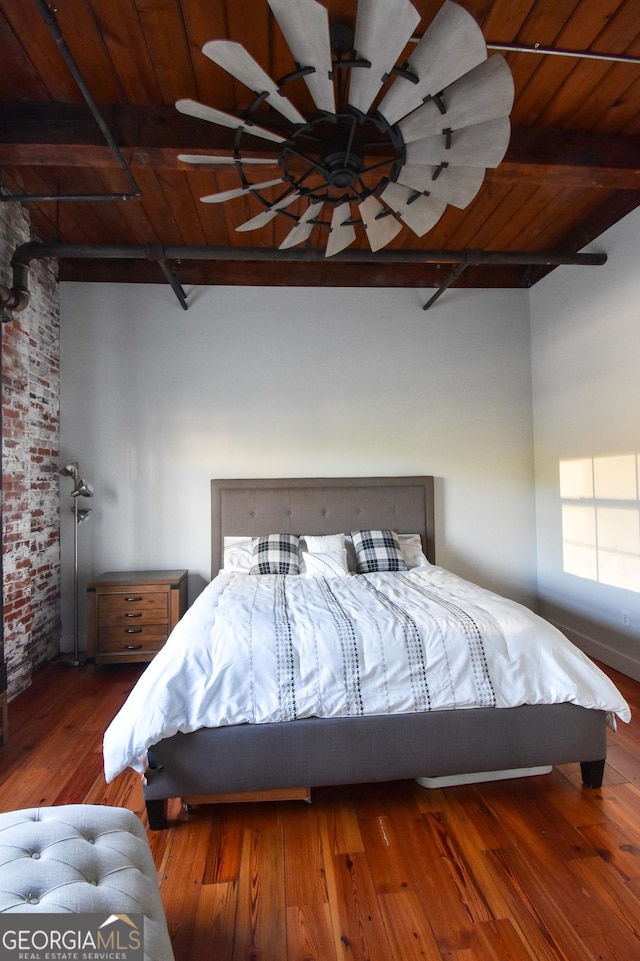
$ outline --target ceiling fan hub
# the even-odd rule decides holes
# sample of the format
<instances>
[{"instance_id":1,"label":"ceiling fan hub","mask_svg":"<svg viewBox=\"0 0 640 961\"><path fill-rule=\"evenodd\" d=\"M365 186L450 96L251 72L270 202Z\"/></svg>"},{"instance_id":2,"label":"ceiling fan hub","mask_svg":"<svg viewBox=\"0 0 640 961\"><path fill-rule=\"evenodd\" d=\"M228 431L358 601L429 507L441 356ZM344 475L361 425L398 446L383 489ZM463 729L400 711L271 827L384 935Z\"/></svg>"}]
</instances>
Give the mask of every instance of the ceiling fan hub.
<instances>
[{"instance_id":1,"label":"ceiling fan hub","mask_svg":"<svg viewBox=\"0 0 640 961\"><path fill-rule=\"evenodd\" d=\"M349 199L360 201L366 196L379 193L390 179L395 179L396 170L402 161L403 145L396 132L382 121L356 115L349 110L333 116L321 114L295 133L285 146L281 160L284 175L296 189L301 190L311 201L326 201L336 204Z\"/></svg>"},{"instance_id":2,"label":"ceiling fan hub","mask_svg":"<svg viewBox=\"0 0 640 961\"><path fill-rule=\"evenodd\" d=\"M333 187L340 189L347 189L355 183L363 167L363 158L354 152L347 154L344 149L330 153L323 158L326 169L327 182Z\"/></svg>"}]
</instances>

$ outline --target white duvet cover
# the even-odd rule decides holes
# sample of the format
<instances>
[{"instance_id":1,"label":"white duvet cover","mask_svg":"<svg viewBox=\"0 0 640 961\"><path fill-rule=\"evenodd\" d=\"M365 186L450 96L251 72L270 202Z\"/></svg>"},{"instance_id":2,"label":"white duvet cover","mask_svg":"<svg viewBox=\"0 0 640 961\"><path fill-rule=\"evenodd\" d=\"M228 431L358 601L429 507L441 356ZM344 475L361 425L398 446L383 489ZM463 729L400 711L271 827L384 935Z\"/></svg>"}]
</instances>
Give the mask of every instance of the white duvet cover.
<instances>
[{"instance_id":1,"label":"white duvet cover","mask_svg":"<svg viewBox=\"0 0 640 961\"><path fill-rule=\"evenodd\" d=\"M437 566L405 572L352 575L327 579L296 576L220 573L193 604L148 666L104 736L105 776L108 782L128 766L143 772L148 748L161 739L205 727L288 721L296 718L376 714L566 702L606 711L628 722L630 709L612 682L559 631L521 605L476 586Z\"/></svg>"}]
</instances>

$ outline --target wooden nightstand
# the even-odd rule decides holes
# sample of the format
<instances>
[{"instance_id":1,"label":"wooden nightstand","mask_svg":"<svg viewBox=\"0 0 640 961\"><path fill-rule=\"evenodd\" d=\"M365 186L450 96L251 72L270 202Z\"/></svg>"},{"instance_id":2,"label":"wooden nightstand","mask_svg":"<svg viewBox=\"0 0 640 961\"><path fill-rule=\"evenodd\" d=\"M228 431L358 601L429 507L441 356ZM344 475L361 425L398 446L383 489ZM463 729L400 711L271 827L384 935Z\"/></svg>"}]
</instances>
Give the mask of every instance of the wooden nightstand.
<instances>
[{"instance_id":1,"label":"wooden nightstand","mask_svg":"<svg viewBox=\"0 0 640 961\"><path fill-rule=\"evenodd\" d=\"M169 634L187 609L187 570L170 570L166 571L129 571L105 573L87 585L87 653L97 664L118 663L136 661L150 661L165 643Z\"/></svg>"}]
</instances>

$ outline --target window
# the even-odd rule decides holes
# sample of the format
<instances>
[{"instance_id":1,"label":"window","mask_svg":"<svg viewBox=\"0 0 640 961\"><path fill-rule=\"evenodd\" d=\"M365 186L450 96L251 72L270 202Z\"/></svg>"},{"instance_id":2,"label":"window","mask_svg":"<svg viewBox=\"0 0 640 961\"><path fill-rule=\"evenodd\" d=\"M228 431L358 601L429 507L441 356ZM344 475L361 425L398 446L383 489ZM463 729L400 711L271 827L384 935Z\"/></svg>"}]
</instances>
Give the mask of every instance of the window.
<instances>
[{"instance_id":1,"label":"window","mask_svg":"<svg viewBox=\"0 0 640 961\"><path fill-rule=\"evenodd\" d=\"M640 592L640 454L621 455L560 461L560 492L562 507L563 567L565 572L605 584Z\"/></svg>"}]
</instances>

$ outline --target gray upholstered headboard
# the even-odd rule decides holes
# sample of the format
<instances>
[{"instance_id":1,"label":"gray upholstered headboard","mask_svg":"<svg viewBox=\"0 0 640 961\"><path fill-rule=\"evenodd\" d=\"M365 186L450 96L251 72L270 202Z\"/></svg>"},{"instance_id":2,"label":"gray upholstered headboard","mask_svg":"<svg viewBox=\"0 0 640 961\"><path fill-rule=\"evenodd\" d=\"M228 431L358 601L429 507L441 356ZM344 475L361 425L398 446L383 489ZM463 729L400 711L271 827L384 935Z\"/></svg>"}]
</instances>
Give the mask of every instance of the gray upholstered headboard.
<instances>
[{"instance_id":1,"label":"gray upholstered headboard","mask_svg":"<svg viewBox=\"0 0 640 961\"><path fill-rule=\"evenodd\" d=\"M223 536L255 536L272 533L329 534L367 528L394 529L401 533L421 533L427 558L435 564L434 505L434 485L432 476L403 477L260 479L211 480L212 512L212 576L217 575L222 563Z\"/></svg>"}]
</instances>

